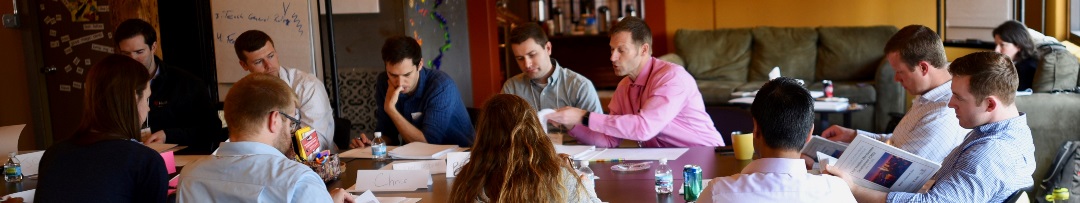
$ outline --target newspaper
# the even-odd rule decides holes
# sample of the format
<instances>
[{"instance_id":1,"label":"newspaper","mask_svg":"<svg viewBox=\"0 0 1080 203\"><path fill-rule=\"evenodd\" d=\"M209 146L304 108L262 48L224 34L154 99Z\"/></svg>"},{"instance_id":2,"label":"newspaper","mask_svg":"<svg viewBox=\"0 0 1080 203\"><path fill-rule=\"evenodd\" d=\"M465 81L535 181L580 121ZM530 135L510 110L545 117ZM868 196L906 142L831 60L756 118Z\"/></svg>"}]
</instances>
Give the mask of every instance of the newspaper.
<instances>
[{"instance_id":1,"label":"newspaper","mask_svg":"<svg viewBox=\"0 0 1080 203\"><path fill-rule=\"evenodd\" d=\"M853 177L855 184L872 189L886 192L893 191L914 193L918 191L937 171L941 167L939 164L865 136L856 136L835 165L837 169L846 172Z\"/></svg>"},{"instance_id":2,"label":"newspaper","mask_svg":"<svg viewBox=\"0 0 1080 203\"><path fill-rule=\"evenodd\" d=\"M847 144L832 141L819 136L813 136L808 143L802 148L801 153L810 157L815 161L819 159L819 158L815 152L819 152L828 155L832 157L840 157L848 146Z\"/></svg>"}]
</instances>

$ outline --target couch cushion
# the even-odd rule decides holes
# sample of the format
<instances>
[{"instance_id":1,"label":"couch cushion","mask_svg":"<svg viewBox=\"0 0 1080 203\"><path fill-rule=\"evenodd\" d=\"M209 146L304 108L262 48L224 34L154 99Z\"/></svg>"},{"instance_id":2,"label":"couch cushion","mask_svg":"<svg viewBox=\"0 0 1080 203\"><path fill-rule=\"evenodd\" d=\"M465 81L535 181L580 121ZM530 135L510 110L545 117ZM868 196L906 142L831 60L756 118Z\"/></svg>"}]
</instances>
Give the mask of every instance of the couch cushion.
<instances>
[{"instance_id":1,"label":"couch cushion","mask_svg":"<svg viewBox=\"0 0 1080 203\"><path fill-rule=\"evenodd\" d=\"M749 28L737 29L699 30L678 30L675 35L675 41L676 53L684 59L687 71L697 79L733 81L746 81L747 69L750 59L751 34Z\"/></svg>"},{"instance_id":2,"label":"couch cushion","mask_svg":"<svg viewBox=\"0 0 1080 203\"><path fill-rule=\"evenodd\" d=\"M742 84L742 82L731 81L713 80L696 80L698 88L702 95L705 105L709 106L727 104L730 99L732 99L731 94L736 87Z\"/></svg>"},{"instance_id":3,"label":"couch cushion","mask_svg":"<svg viewBox=\"0 0 1080 203\"><path fill-rule=\"evenodd\" d=\"M750 65L749 76L749 81L767 81L769 72L774 67L780 67L781 75L808 81L814 81L818 34L813 28L788 28L766 27L757 27L752 30L753 36L753 43L752 57Z\"/></svg>"},{"instance_id":4,"label":"couch cushion","mask_svg":"<svg viewBox=\"0 0 1080 203\"><path fill-rule=\"evenodd\" d=\"M897 30L895 26L874 26L870 27L821 27L817 28L820 43L817 49L817 80L873 80L879 63L884 57L883 49L886 43Z\"/></svg>"},{"instance_id":5,"label":"couch cushion","mask_svg":"<svg viewBox=\"0 0 1080 203\"><path fill-rule=\"evenodd\" d=\"M1041 59L1038 66L1032 86L1033 91L1038 92L1048 92L1056 90L1071 90L1077 86L1078 74L1080 70L1080 65L1076 56L1072 54L1066 49L1064 45L1056 44L1051 44L1038 47L1039 53Z\"/></svg>"}]
</instances>

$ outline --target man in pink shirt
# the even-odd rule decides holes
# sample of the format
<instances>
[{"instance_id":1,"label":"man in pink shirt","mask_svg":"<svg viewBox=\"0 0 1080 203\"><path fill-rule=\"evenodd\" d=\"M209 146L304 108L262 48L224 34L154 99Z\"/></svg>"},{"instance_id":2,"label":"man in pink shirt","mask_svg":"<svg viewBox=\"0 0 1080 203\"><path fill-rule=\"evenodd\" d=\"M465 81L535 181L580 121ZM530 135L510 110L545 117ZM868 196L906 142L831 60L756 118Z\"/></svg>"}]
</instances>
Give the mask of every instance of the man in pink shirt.
<instances>
[{"instance_id":1,"label":"man in pink shirt","mask_svg":"<svg viewBox=\"0 0 1080 203\"><path fill-rule=\"evenodd\" d=\"M564 107L546 117L552 121L570 128L570 134L584 144L594 145L598 147L617 147L622 139L638 141L639 146L646 147L724 146L721 136L714 126L713 122L705 110L702 97L693 77L681 66L651 57L651 31L642 19L628 16L615 25L610 32L611 57L616 75L627 76L619 83L609 104L610 114L595 113L572 107Z\"/></svg>"}]
</instances>

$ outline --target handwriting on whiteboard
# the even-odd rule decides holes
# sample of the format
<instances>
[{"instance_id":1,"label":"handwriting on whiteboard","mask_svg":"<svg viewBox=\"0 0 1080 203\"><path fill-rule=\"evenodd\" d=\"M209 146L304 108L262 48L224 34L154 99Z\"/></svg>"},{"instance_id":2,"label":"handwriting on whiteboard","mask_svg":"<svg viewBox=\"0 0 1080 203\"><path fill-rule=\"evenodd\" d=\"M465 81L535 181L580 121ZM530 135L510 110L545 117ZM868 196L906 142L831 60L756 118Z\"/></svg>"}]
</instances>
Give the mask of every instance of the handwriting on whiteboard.
<instances>
[{"instance_id":1,"label":"handwriting on whiteboard","mask_svg":"<svg viewBox=\"0 0 1080 203\"><path fill-rule=\"evenodd\" d=\"M235 10L231 9L216 12L212 15L215 20L234 21L243 21L259 23L274 23L286 28L294 28L300 37L305 34L305 25L299 14L294 11L290 11L291 3L283 2L280 13L275 13L269 14L252 11ZM235 32L226 34L218 32L214 34L214 38L218 41L233 44L235 43L235 38L240 34Z\"/></svg>"}]
</instances>

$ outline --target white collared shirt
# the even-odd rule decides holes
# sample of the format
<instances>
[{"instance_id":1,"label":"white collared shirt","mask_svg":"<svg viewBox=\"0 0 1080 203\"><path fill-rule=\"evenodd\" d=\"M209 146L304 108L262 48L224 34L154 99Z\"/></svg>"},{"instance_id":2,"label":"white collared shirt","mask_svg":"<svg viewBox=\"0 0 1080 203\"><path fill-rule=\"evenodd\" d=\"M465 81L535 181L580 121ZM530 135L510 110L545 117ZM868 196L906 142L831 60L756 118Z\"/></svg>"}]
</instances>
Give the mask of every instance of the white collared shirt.
<instances>
[{"instance_id":1,"label":"white collared shirt","mask_svg":"<svg viewBox=\"0 0 1080 203\"><path fill-rule=\"evenodd\" d=\"M320 141L321 149L331 150L332 153L336 152L333 141L335 125L332 110L325 85L316 77L308 73L298 70L289 68L279 67L279 78L286 82L287 85L293 89L299 100L301 118L299 118L304 126L310 126L318 133Z\"/></svg>"},{"instance_id":2,"label":"white collared shirt","mask_svg":"<svg viewBox=\"0 0 1080 203\"><path fill-rule=\"evenodd\" d=\"M712 198L714 203L731 202L827 202L833 203L848 202L856 202L847 184L840 178L829 175L814 175L806 172L804 159L770 158L762 158L752 162L744 168L740 174L724 177L718 177L713 180Z\"/></svg>"},{"instance_id":3,"label":"white collared shirt","mask_svg":"<svg viewBox=\"0 0 1080 203\"><path fill-rule=\"evenodd\" d=\"M217 154L203 158L185 166L179 177L180 181L177 193L178 202L331 202L332 200L322 179L309 167L298 162L288 159L278 150L266 144L255 142L225 142L220 145Z\"/></svg>"}]
</instances>

